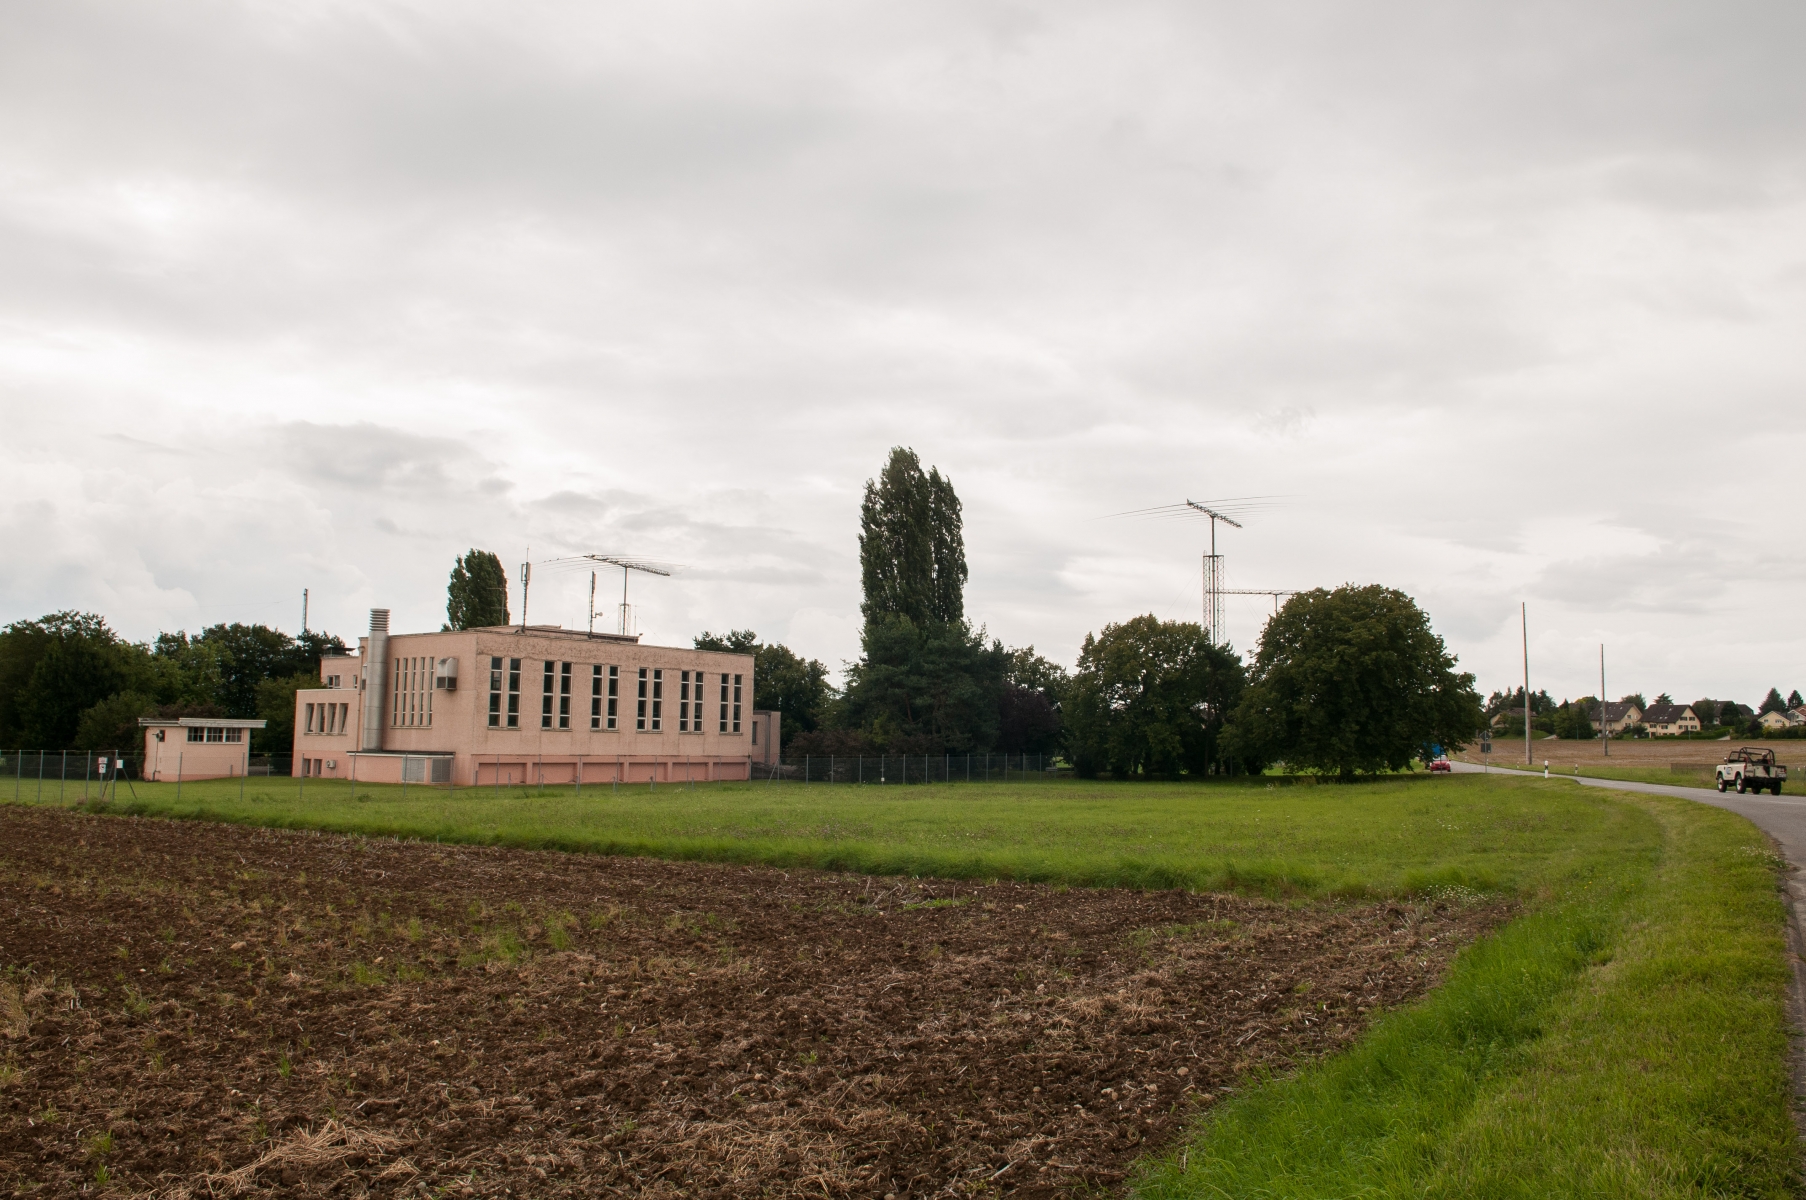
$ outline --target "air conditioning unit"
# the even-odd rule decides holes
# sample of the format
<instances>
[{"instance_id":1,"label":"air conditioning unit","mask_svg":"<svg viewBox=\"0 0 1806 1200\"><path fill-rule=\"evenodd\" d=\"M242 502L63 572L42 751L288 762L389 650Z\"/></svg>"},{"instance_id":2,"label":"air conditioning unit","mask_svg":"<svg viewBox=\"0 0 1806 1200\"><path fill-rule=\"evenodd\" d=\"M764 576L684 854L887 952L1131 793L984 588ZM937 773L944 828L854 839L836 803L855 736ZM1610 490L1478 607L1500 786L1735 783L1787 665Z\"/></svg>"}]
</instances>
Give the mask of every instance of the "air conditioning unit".
<instances>
[{"instance_id":1,"label":"air conditioning unit","mask_svg":"<svg viewBox=\"0 0 1806 1200\"><path fill-rule=\"evenodd\" d=\"M336 761L329 759L324 762L325 768L329 770L336 769Z\"/></svg>"},{"instance_id":2,"label":"air conditioning unit","mask_svg":"<svg viewBox=\"0 0 1806 1200\"><path fill-rule=\"evenodd\" d=\"M458 665L457 657L435 659L434 686L436 690L457 691Z\"/></svg>"}]
</instances>

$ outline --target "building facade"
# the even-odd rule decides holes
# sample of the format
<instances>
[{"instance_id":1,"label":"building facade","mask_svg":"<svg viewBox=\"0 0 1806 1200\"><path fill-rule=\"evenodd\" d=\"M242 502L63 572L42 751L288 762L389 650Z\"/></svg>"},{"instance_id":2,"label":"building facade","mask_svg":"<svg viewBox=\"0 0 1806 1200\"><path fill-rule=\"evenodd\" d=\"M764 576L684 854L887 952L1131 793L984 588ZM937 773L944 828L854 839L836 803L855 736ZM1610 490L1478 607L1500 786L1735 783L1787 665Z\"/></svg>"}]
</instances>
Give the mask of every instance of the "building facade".
<instances>
[{"instance_id":1,"label":"building facade","mask_svg":"<svg viewBox=\"0 0 1806 1200\"><path fill-rule=\"evenodd\" d=\"M1684 733L1695 733L1700 731L1701 725L1692 707L1687 705L1665 704L1658 703L1650 706L1642 715L1642 722L1651 736L1677 736Z\"/></svg>"},{"instance_id":2,"label":"building facade","mask_svg":"<svg viewBox=\"0 0 1806 1200\"><path fill-rule=\"evenodd\" d=\"M1644 715L1634 702L1607 702L1602 705L1595 703L1590 710L1591 723L1595 730L1615 737L1631 726L1641 723Z\"/></svg>"},{"instance_id":3,"label":"building facade","mask_svg":"<svg viewBox=\"0 0 1806 1200\"><path fill-rule=\"evenodd\" d=\"M753 764L775 756L781 732L776 714L754 713L752 655L641 645L637 637L569 631L555 626L509 626L418 634L388 634L388 610L375 609L370 634L360 640L358 654L322 658L320 687L296 692L295 775L388 782L454 783L460 786L672 782L748 779Z\"/></svg>"},{"instance_id":4,"label":"building facade","mask_svg":"<svg viewBox=\"0 0 1806 1200\"><path fill-rule=\"evenodd\" d=\"M259 719L207 718L147 718L138 720L145 737L142 778L152 781L196 780L246 775L249 769L249 731L266 728L266 721Z\"/></svg>"}]
</instances>

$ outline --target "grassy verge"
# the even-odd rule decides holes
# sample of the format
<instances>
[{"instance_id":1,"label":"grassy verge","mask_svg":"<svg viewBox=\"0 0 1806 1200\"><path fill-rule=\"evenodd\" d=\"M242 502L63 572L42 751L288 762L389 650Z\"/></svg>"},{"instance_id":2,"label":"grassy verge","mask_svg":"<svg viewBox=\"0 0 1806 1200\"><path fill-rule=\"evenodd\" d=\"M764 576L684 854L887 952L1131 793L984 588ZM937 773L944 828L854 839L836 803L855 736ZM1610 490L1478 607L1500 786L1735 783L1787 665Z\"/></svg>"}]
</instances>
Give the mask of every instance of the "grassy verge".
<instances>
[{"instance_id":1,"label":"grassy verge","mask_svg":"<svg viewBox=\"0 0 1806 1200\"><path fill-rule=\"evenodd\" d=\"M1091 783L1068 780L1021 784L876 786L716 783L695 788L491 789L448 791L326 781L251 781L241 800L238 780L175 786L141 783L110 807L112 811L446 841L900 874L1003 878L1097 886L1178 887L1285 895L1388 895L1447 885L1525 893L1539 886L1551 863L1577 847L1603 854L1622 836L1619 812L1610 804L1571 795L1572 788L1487 787L1481 778L1417 776L1344 786L1276 787L1257 779L1220 785Z\"/></svg>"},{"instance_id":2,"label":"grassy verge","mask_svg":"<svg viewBox=\"0 0 1806 1200\"><path fill-rule=\"evenodd\" d=\"M1616 855L1575 854L1553 868L1533 912L1463 955L1446 984L1421 1004L1383 1020L1352 1052L1256 1089L1212 1116L1188 1145L1150 1167L1136 1191L1145 1198L1393 1196L1604 1197L1797 1196L1799 1152L1790 1116L1784 1017L1786 974L1775 862L1759 832L1736 816L1683 800L1619 793L1610 802L1635 816ZM1483 778L1483 787L1510 790L1563 786Z\"/></svg>"}]
</instances>

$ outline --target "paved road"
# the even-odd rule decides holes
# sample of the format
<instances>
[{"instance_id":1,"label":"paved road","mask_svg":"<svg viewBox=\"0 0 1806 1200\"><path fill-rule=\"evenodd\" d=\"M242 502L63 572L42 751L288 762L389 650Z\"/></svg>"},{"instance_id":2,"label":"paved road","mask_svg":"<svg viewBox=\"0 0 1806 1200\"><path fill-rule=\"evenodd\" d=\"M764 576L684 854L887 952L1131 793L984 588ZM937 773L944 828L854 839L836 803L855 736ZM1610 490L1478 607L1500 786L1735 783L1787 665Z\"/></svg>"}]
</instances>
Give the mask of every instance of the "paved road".
<instances>
[{"instance_id":1,"label":"paved road","mask_svg":"<svg viewBox=\"0 0 1806 1200\"><path fill-rule=\"evenodd\" d=\"M1792 870L1784 876L1790 919L1789 937L1792 981L1790 1004L1794 1038L1793 1073L1797 1098L1806 1099L1806 1052L1799 1039L1806 1030L1806 868L1806 794L1784 795L1720 793L1713 789L1569 776L1551 776L1589 786L1673 796L1719 807L1742 815L1773 838ZM1462 762L1452 762L1453 770L1462 773L1480 773L1487 768ZM1787 786L1797 788L1806 787L1806 781L1792 779ZM1513 770L1505 773L1536 776L1542 773ZM1796 1119L1801 1118L1801 1106L1796 1103Z\"/></svg>"}]
</instances>

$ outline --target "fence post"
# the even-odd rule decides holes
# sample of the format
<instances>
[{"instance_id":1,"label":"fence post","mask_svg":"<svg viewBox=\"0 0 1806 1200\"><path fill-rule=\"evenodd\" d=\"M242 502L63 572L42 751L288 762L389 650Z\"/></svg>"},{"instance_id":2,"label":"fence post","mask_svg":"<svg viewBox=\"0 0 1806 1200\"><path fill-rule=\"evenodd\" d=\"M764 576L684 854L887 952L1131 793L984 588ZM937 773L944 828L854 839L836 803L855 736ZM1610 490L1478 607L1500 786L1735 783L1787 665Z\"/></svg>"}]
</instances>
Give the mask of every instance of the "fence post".
<instances>
[{"instance_id":1,"label":"fence post","mask_svg":"<svg viewBox=\"0 0 1806 1200\"><path fill-rule=\"evenodd\" d=\"M807 753L805 756L805 778L804 782L807 783L810 781L810 757Z\"/></svg>"},{"instance_id":2,"label":"fence post","mask_svg":"<svg viewBox=\"0 0 1806 1200\"><path fill-rule=\"evenodd\" d=\"M574 778L574 796L581 798L581 785L583 773L583 760L582 756L578 756Z\"/></svg>"},{"instance_id":3,"label":"fence post","mask_svg":"<svg viewBox=\"0 0 1806 1200\"><path fill-rule=\"evenodd\" d=\"M84 802L88 802L89 784L92 775L93 755L90 753L85 756L86 761L84 771L84 790L83 794Z\"/></svg>"},{"instance_id":4,"label":"fence post","mask_svg":"<svg viewBox=\"0 0 1806 1200\"><path fill-rule=\"evenodd\" d=\"M178 759L178 774L177 783L176 800L179 804L183 773L183 762L184 754L179 752Z\"/></svg>"},{"instance_id":5,"label":"fence post","mask_svg":"<svg viewBox=\"0 0 1806 1200\"><path fill-rule=\"evenodd\" d=\"M827 782L831 783L835 781L835 756L830 754L830 768Z\"/></svg>"}]
</instances>

